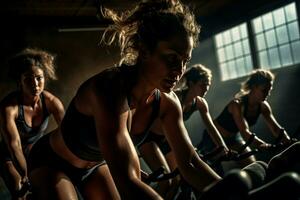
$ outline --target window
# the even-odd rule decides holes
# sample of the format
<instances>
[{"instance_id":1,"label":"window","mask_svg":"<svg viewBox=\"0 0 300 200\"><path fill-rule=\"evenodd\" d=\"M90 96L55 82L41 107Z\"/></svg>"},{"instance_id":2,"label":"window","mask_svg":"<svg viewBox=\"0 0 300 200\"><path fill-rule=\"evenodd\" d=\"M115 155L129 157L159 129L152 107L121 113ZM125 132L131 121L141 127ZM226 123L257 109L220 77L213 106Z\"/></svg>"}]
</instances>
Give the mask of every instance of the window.
<instances>
[{"instance_id":1,"label":"window","mask_svg":"<svg viewBox=\"0 0 300 200\"><path fill-rule=\"evenodd\" d=\"M259 65L254 67L259 67L269 69L273 69L283 67L300 63L300 40L298 19L295 4L294 2L287 5L257 17L248 22L246 22L237 26L215 35L214 39L217 52L218 61L221 72L221 78L223 81L243 76L249 73L254 68L252 61L253 58ZM253 50L255 55L251 55L249 37L253 37L254 45L251 49ZM248 23L248 27L251 27L253 35L248 35L247 24Z\"/></svg>"},{"instance_id":2,"label":"window","mask_svg":"<svg viewBox=\"0 0 300 200\"><path fill-rule=\"evenodd\" d=\"M248 35L246 22L242 24L237 26L216 35L215 38L215 43L217 48L218 60L220 67L222 76L222 80L226 80L234 78L245 75L252 70L253 66L252 65L252 60L251 56Z\"/></svg>"},{"instance_id":3,"label":"window","mask_svg":"<svg viewBox=\"0 0 300 200\"><path fill-rule=\"evenodd\" d=\"M255 42L256 48L256 55L258 59L259 65L263 68L271 69L278 68L291 65L296 64L300 62L300 58L299 54L300 46L299 30L295 3L292 3L285 6L265 14L256 18L252 20L252 24L254 31Z\"/></svg>"}]
</instances>

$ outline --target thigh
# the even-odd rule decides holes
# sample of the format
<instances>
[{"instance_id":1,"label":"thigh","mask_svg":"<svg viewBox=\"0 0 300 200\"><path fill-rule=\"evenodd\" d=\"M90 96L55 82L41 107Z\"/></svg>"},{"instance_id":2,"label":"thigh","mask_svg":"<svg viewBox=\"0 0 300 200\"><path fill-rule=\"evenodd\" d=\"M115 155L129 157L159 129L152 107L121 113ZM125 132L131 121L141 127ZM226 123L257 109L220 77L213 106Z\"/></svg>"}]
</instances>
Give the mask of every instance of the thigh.
<instances>
[{"instance_id":1,"label":"thigh","mask_svg":"<svg viewBox=\"0 0 300 200\"><path fill-rule=\"evenodd\" d=\"M84 181L81 187L82 196L83 196L85 200L106 200L108 199L117 200L121 199L112 177L109 170L108 165L104 164L95 169L92 174L87 177Z\"/></svg>"},{"instance_id":2,"label":"thigh","mask_svg":"<svg viewBox=\"0 0 300 200\"><path fill-rule=\"evenodd\" d=\"M46 167L40 167L40 168L33 169L29 175L29 178L31 182L33 189L33 196L37 199L50 200L54 199L59 200L78 200L75 188L68 176L64 173L58 170L52 168Z\"/></svg>"}]
</instances>

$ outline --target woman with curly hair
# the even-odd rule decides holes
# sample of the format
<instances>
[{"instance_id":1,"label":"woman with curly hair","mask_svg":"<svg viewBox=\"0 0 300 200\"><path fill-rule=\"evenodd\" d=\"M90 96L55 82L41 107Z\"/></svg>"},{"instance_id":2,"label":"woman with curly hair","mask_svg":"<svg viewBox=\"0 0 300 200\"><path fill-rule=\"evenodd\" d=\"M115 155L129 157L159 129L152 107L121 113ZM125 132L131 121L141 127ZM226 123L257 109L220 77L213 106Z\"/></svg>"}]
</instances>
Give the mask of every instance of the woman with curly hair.
<instances>
[{"instance_id":1,"label":"woman with curly hair","mask_svg":"<svg viewBox=\"0 0 300 200\"><path fill-rule=\"evenodd\" d=\"M54 95L45 89L46 80L56 79L54 64L54 56L47 52L42 50L27 48L9 60L9 74L12 79L15 80L19 89L7 95L0 103L1 115L1 132L3 139L0 145L1 149L1 161L2 173L6 184L11 193L13 199L20 199L25 192L21 192L22 187L28 180L28 176L26 160L29 152L33 144L44 135L48 125L48 118L52 114L59 125L64 115L64 108L60 100Z\"/></svg>"}]
</instances>

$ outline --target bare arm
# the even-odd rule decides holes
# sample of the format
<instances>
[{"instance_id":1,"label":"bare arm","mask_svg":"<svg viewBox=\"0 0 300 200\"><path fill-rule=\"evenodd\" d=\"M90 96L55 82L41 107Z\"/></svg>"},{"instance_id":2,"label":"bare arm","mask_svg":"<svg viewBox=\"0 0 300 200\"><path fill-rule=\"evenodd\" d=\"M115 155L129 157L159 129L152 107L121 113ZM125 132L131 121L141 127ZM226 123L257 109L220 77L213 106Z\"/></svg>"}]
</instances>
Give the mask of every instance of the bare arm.
<instances>
[{"instance_id":1,"label":"bare arm","mask_svg":"<svg viewBox=\"0 0 300 200\"><path fill-rule=\"evenodd\" d=\"M219 147L224 147L225 151L229 151L221 135L215 126L210 115L208 105L205 99L200 97L197 97L197 107L208 132L216 146Z\"/></svg>"},{"instance_id":2,"label":"bare arm","mask_svg":"<svg viewBox=\"0 0 300 200\"><path fill-rule=\"evenodd\" d=\"M25 158L23 153L21 141L20 137L15 121L17 114L17 107L8 105L1 108L1 121L4 123L1 123L2 134L5 142L8 148L14 164L19 173L23 180L27 180L27 167Z\"/></svg>"},{"instance_id":3,"label":"bare arm","mask_svg":"<svg viewBox=\"0 0 300 200\"><path fill-rule=\"evenodd\" d=\"M47 108L50 114L53 114L53 116L58 126L60 124L62 120L65 113L65 110L63 105L61 101L55 96L49 92L44 91L44 93L46 97L47 101L46 100Z\"/></svg>"},{"instance_id":4,"label":"bare arm","mask_svg":"<svg viewBox=\"0 0 300 200\"><path fill-rule=\"evenodd\" d=\"M262 114L267 124L273 135L273 136L277 138L281 133L283 130L283 137L281 141L285 142L289 142L290 140L290 138L286 132L279 124L276 120L272 112L272 110L268 102L264 101L261 106Z\"/></svg>"},{"instance_id":5,"label":"bare arm","mask_svg":"<svg viewBox=\"0 0 300 200\"><path fill-rule=\"evenodd\" d=\"M169 143L175 156L176 162L181 173L187 182L200 191L201 191L208 185L213 182L222 179L203 161L202 161L194 149L183 122L181 106L179 101L175 95L169 94L171 95L165 94L162 97L161 109L162 114L161 119L164 131L164 132Z\"/></svg>"},{"instance_id":6,"label":"bare arm","mask_svg":"<svg viewBox=\"0 0 300 200\"><path fill-rule=\"evenodd\" d=\"M245 139L248 140L253 133L249 130L249 127L247 122L243 115L242 106L239 101L235 100L230 103L230 111L232 114L235 122L240 132ZM268 146L266 142L257 137L254 137L254 145L259 148L261 147Z\"/></svg>"},{"instance_id":7,"label":"bare arm","mask_svg":"<svg viewBox=\"0 0 300 200\"><path fill-rule=\"evenodd\" d=\"M161 199L161 197L150 187L141 181L140 167L138 157L134 146L129 135L127 127L128 112L128 108L123 101L124 97L118 96L117 98L119 102L110 99L106 99L105 95L101 96L97 93L92 99L88 105L93 108L93 114L95 121L98 139L101 150L110 170L111 173L122 199Z\"/></svg>"}]
</instances>

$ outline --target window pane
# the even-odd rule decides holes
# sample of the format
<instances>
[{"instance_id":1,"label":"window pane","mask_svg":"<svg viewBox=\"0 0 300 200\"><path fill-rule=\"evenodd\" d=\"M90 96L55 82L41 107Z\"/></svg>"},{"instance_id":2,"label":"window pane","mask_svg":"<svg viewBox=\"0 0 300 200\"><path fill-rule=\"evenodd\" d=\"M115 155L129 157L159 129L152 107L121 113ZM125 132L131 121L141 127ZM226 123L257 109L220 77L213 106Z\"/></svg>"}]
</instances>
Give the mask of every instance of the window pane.
<instances>
[{"instance_id":1,"label":"window pane","mask_svg":"<svg viewBox=\"0 0 300 200\"><path fill-rule=\"evenodd\" d=\"M217 51L217 57L220 69L221 75L222 80L226 80L242 76L246 73L245 57L248 56L251 58L250 51L248 36L247 23L242 24L234 27L216 35L215 35L214 39Z\"/></svg>"},{"instance_id":2,"label":"window pane","mask_svg":"<svg viewBox=\"0 0 300 200\"><path fill-rule=\"evenodd\" d=\"M281 57L282 65L285 66L293 64L291 55L290 46L289 44L281 46L280 47L279 49Z\"/></svg>"},{"instance_id":3,"label":"window pane","mask_svg":"<svg viewBox=\"0 0 300 200\"><path fill-rule=\"evenodd\" d=\"M300 63L300 54L299 56L300 52L299 54L300 50L300 41L296 41L298 42L293 42L292 44L292 48L294 60L294 64Z\"/></svg>"},{"instance_id":4,"label":"window pane","mask_svg":"<svg viewBox=\"0 0 300 200\"><path fill-rule=\"evenodd\" d=\"M246 40L243 40L242 44L243 43L244 54L249 54L250 53L250 49L248 39L244 39Z\"/></svg>"},{"instance_id":5,"label":"window pane","mask_svg":"<svg viewBox=\"0 0 300 200\"><path fill-rule=\"evenodd\" d=\"M248 36L246 23L245 23L241 25L240 24L240 29L242 38L247 38Z\"/></svg>"},{"instance_id":6,"label":"window pane","mask_svg":"<svg viewBox=\"0 0 300 200\"><path fill-rule=\"evenodd\" d=\"M218 56L219 62L224 62L226 60L226 56L225 53L224 48L220 48L219 50L218 48Z\"/></svg>"},{"instance_id":7,"label":"window pane","mask_svg":"<svg viewBox=\"0 0 300 200\"><path fill-rule=\"evenodd\" d=\"M229 79L227 67L227 63L224 63L220 65L221 73L221 79L224 80L225 80Z\"/></svg>"},{"instance_id":8,"label":"window pane","mask_svg":"<svg viewBox=\"0 0 300 200\"><path fill-rule=\"evenodd\" d=\"M237 59L236 62L237 69L240 76L243 76L245 73L245 64L243 56L242 58Z\"/></svg>"},{"instance_id":9,"label":"window pane","mask_svg":"<svg viewBox=\"0 0 300 200\"><path fill-rule=\"evenodd\" d=\"M269 65L268 57L267 52L268 51L261 51L263 52L259 52L259 56L260 66L264 68L268 67Z\"/></svg>"},{"instance_id":10,"label":"window pane","mask_svg":"<svg viewBox=\"0 0 300 200\"><path fill-rule=\"evenodd\" d=\"M225 31L223 37L224 35L224 44L228 44L231 43L232 39L231 41L231 36L230 31L226 31L226 33Z\"/></svg>"},{"instance_id":11,"label":"window pane","mask_svg":"<svg viewBox=\"0 0 300 200\"><path fill-rule=\"evenodd\" d=\"M295 7L295 3L292 3L288 5L285 7L286 17L287 15L287 21L289 21L296 20L297 18L296 10Z\"/></svg>"},{"instance_id":12,"label":"window pane","mask_svg":"<svg viewBox=\"0 0 300 200\"><path fill-rule=\"evenodd\" d=\"M275 35L275 31L273 30L269 30L271 31L267 31L266 34L267 45L268 47L272 47L276 45L277 44Z\"/></svg>"},{"instance_id":13,"label":"window pane","mask_svg":"<svg viewBox=\"0 0 300 200\"><path fill-rule=\"evenodd\" d=\"M264 36L264 34L262 33L256 36L256 43L258 50L262 50L266 48L266 44Z\"/></svg>"},{"instance_id":14,"label":"window pane","mask_svg":"<svg viewBox=\"0 0 300 200\"><path fill-rule=\"evenodd\" d=\"M282 8L275 10L273 13L275 24L277 26L285 23L285 17L283 8Z\"/></svg>"},{"instance_id":15,"label":"window pane","mask_svg":"<svg viewBox=\"0 0 300 200\"><path fill-rule=\"evenodd\" d=\"M283 26L276 28L277 37L279 45L280 44L287 43L289 40L286 26Z\"/></svg>"},{"instance_id":16,"label":"window pane","mask_svg":"<svg viewBox=\"0 0 300 200\"><path fill-rule=\"evenodd\" d=\"M240 35L239 29L240 28L236 27L232 29L231 34L232 32L233 41L235 41L240 40L241 36Z\"/></svg>"},{"instance_id":17,"label":"window pane","mask_svg":"<svg viewBox=\"0 0 300 200\"><path fill-rule=\"evenodd\" d=\"M237 77L237 73L236 68L235 61L232 61L228 62L228 67L229 77L232 78L236 78Z\"/></svg>"},{"instance_id":18,"label":"window pane","mask_svg":"<svg viewBox=\"0 0 300 200\"><path fill-rule=\"evenodd\" d=\"M272 16L272 14L270 13L263 15L262 20L263 18L263 25L265 30L269 29L274 27Z\"/></svg>"},{"instance_id":19,"label":"window pane","mask_svg":"<svg viewBox=\"0 0 300 200\"><path fill-rule=\"evenodd\" d=\"M223 46L223 43L222 34L217 34L215 38L215 40L217 47L219 47Z\"/></svg>"},{"instance_id":20,"label":"window pane","mask_svg":"<svg viewBox=\"0 0 300 200\"><path fill-rule=\"evenodd\" d=\"M294 40L299 38L299 31L297 22L297 21L290 24L288 24L288 28L289 32L290 40Z\"/></svg>"},{"instance_id":21,"label":"window pane","mask_svg":"<svg viewBox=\"0 0 300 200\"><path fill-rule=\"evenodd\" d=\"M253 67L253 65L252 60L250 55L246 57L246 69L245 74L247 74L252 71Z\"/></svg>"},{"instance_id":22,"label":"window pane","mask_svg":"<svg viewBox=\"0 0 300 200\"><path fill-rule=\"evenodd\" d=\"M243 55L243 50L242 49L241 42L236 42L234 45L235 56L238 57Z\"/></svg>"},{"instance_id":23,"label":"window pane","mask_svg":"<svg viewBox=\"0 0 300 200\"><path fill-rule=\"evenodd\" d=\"M253 23L254 31L255 33L259 33L259 32L263 31L262 20L261 22L261 17L256 17L258 18L254 19L252 25Z\"/></svg>"},{"instance_id":24,"label":"window pane","mask_svg":"<svg viewBox=\"0 0 300 200\"><path fill-rule=\"evenodd\" d=\"M227 60L233 59L234 55L233 53L233 49L232 45L229 45L225 47Z\"/></svg>"},{"instance_id":25,"label":"window pane","mask_svg":"<svg viewBox=\"0 0 300 200\"><path fill-rule=\"evenodd\" d=\"M277 48L273 48L269 50L270 62L271 69L272 68L276 68L280 67L280 62L278 50Z\"/></svg>"}]
</instances>

